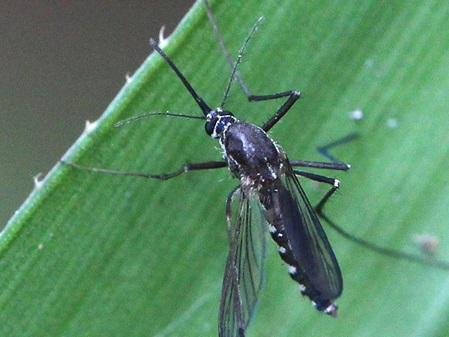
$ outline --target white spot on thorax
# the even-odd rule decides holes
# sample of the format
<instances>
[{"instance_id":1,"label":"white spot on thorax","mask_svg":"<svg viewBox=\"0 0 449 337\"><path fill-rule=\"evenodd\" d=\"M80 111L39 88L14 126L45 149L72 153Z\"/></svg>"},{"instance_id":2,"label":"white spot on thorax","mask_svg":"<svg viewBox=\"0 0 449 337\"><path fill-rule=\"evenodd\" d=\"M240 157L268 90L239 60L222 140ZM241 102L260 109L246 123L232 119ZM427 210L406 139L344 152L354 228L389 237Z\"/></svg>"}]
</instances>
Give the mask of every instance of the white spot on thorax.
<instances>
[{"instance_id":1,"label":"white spot on thorax","mask_svg":"<svg viewBox=\"0 0 449 337\"><path fill-rule=\"evenodd\" d=\"M268 161L268 158L266 157L264 157L268 170L270 171L271 179L276 180L278 176L277 171Z\"/></svg>"}]
</instances>

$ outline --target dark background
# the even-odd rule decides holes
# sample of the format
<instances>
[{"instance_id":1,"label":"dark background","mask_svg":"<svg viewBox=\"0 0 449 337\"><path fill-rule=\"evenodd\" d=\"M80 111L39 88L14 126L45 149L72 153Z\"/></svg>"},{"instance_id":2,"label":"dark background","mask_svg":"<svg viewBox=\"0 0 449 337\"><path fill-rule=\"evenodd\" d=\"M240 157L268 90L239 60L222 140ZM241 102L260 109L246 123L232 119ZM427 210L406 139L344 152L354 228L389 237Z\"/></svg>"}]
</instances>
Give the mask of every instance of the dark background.
<instances>
[{"instance_id":1,"label":"dark background","mask_svg":"<svg viewBox=\"0 0 449 337\"><path fill-rule=\"evenodd\" d=\"M194 2L190 0L175 1L153 0L153 1L95 2L62 1L52 2L14 2L0 4L0 119L1 123L0 140L0 227L1 229L33 189L32 177L41 172L45 175L82 132L86 120L95 121L101 114L125 82L125 74L134 72L151 51L148 42L150 37L158 37L161 26L166 25L166 35L170 34L177 24Z\"/></svg>"}]
</instances>

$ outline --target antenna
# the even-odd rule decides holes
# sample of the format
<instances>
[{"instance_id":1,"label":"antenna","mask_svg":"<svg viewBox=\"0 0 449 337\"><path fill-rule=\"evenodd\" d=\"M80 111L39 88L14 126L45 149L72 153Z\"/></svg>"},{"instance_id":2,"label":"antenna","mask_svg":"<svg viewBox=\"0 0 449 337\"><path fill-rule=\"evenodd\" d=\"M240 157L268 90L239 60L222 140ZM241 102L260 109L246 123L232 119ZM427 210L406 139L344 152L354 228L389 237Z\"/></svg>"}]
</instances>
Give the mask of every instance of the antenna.
<instances>
[{"instance_id":1,"label":"antenna","mask_svg":"<svg viewBox=\"0 0 449 337\"><path fill-rule=\"evenodd\" d=\"M229 54L226 49L224 42L219 40L223 50L226 50L225 55L227 59L231 61L232 73L227 85L223 99L220 107L224 106L229 95L230 88L234 79L238 79L237 80L244 91L247 95L251 95L248 89L241 78L237 70L237 69L241 62L245 51L252 37L257 30L258 26L263 22L264 18L261 16L251 30L245 41L238 54L237 59L233 66L232 60L227 58ZM221 39L221 34L216 36ZM217 30L218 34L220 32Z\"/></svg>"}]
</instances>

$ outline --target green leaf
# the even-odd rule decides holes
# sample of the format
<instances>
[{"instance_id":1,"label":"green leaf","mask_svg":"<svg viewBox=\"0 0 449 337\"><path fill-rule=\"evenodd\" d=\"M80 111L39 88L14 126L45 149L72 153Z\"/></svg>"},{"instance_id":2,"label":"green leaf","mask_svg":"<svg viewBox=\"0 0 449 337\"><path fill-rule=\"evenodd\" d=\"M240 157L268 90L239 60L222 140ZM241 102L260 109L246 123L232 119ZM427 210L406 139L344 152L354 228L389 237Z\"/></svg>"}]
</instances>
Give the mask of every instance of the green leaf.
<instances>
[{"instance_id":1,"label":"green leaf","mask_svg":"<svg viewBox=\"0 0 449 337\"><path fill-rule=\"evenodd\" d=\"M292 159L323 160L314 149L356 130L361 137L334 150L336 156L354 167L349 173L327 172L341 180L342 187L325 210L331 218L350 232L388 247L420 254L412 236L428 232L441 240L437 255L449 260L448 227L449 187L446 170L449 164L449 96L446 91L449 86L449 4L444 2L368 1L232 1L213 3L213 11L232 55L236 55L253 24L261 14L267 18L250 44L239 70L254 94L266 94L293 89L302 90L303 97L271 133ZM88 172L57 165L11 220L1 237L0 336L215 336L222 277L228 246L224 211L226 196L237 183L226 170L191 172L166 182ZM316 312L288 276L272 243L267 268L267 283L248 336L449 336L449 295L448 272L380 256L347 241L327 229L344 274L345 290L338 302L340 317L335 320ZM81 136L64 158L68 161L108 169L159 174L174 171L184 163L220 159L216 141L205 136L202 121L165 117L153 117L114 129L115 122L148 112L169 112L200 115L197 106L161 57L153 53L116 97L99 121ZM221 52L201 3L197 3L178 27L165 49L201 96L212 106L220 104L230 70ZM282 102L249 103L236 85L226 107L240 118L261 125ZM317 202L327 189L301 179L313 202ZM360 108L365 115L361 121L350 120L349 113Z\"/></svg>"}]
</instances>

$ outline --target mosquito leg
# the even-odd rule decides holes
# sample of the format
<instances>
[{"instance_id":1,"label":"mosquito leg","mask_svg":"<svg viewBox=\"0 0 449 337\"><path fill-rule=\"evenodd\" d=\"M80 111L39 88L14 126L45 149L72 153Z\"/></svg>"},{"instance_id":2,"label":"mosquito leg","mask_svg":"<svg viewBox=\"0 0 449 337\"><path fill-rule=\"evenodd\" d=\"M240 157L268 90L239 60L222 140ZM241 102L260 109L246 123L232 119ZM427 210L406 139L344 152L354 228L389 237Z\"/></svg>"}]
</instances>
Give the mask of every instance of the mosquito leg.
<instances>
[{"instance_id":1,"label":"mosquito leg","mask_svg":"<svg viewBox=\"0 0 449 337\"><path fill-rule=\"evenodd\" d=\"M370 250L386 256L398 259L402 259L419 264L432 266L444 270L449 270L449 262L431 259L407 253L397 250L382 247L372 242L363 239L349 233L330 219L324 212L324 206L330 198L339 187L339 180L334 179L323 176L297 170L292 171L298 175L320 182L332 185L332 187L319 202L315 208L317 215L329 225L333 229L342 236L348 240L360 245Z\"/></svg>"},{"instance_id":2,"label":"mosquito leg","mask_svg":"<svg viewBox=\"0 0 449 337\"><path fill-rule=\"evenodd\" d=\"M342 164L342 162L333 156L329 153L329 150L333 148L349 142L353 140L358 138L358 134L353 132L341 138L334 141L329 144L317 148L319 153L320 153L334 163L338 163Z\"/></svg>"},{"instance_id":3,"label":"mosquito leg","mask_svg":"<svg viewBox=\"0 0 449 337\"><path fill-rule=\"evenodd\" d=\"M324 205L326 204L329 199L335 192L339 188L340 184L339 180L332 178L307 172L296 170L292 170L296 175L300 175L306 178L322 183L328 184L332 186L324 196L319 202L315 208L317 215L322 218L328 223L328 219L323 212Z\"/></svg>"},{"instance_id":4,"label":"mosquito leg","mask_svg":"<svg viewBox=\"0 0 449 337\"><path fill-rule=\"evenodd\" d=\"M267 132L285 115L300 97L300 92L298 91L293 90L289 91L267 95L247 95L248 100L252 102L256 102L281 98L288 97L284 103L272 117L260 127Z\"/></svg>"},{"instance_id":5,"label":"mosquito leg","mask_svg":"<svg viewBox=\"0 0 449 337\"><path fill-rule=\"evenodd\" d=\"M342 229L329 220L323 211L324 206L332 195L333 195L338 188L339 188L340 184L339 180L307 172L296 170L292 170L296 175L300 175L306 178L322 183L328 184L332 186L324 196L319 202L315 208L317 215L331 225L332 228L336 229L338 233L344 232ZM345 237L348 235L341 234Z\"/></svg>"},{"instance_id":6,"label":"mosquito leg","mask_svg":"<svg viewBox=\"0 0 449 337\"><path fill-rule=\"evenodd\" d=\"M296 170L292 170L296 174L320 182L329 184L333 186L320 201L315 208L317 215L329 225L329 226L346 239L377 253L393 258L402 259L419 264L431 266L445 270L449 270L449 262L431 259L403 252L398 250L382 247L372 242L363 239L349 233L330 219L324 212L324 206L340 185L338 180L307 172ZM299 161L293 161L289 163L293 166L297 166L317 168L341 169L345 171L345 165L349 170L349 166L343 163L328 153L328 150L334 147L348 142L358 137L356 133L352 133L327 145L319 148L319 152L332 161L332 163L327 163Z\"/></svg>"},{"instance_id":7,"label":"mosquito leg","mask_svg":"<svg viewBox=\"0 0 449 337\"><path fill-rule=\"evenodd\" d=\"M318 216L322 219L333 229L339 234L348 240L353 242L366 248L377 253L393 258L406 260L411 262L426 266L430 266L438 268L444 270L449 270L449 262L433 259L412 254L393 249L386 248L351 234L335 223L324 214L323 209L326 202L334 191L331 190L332 193L328 193L320 202L315 209Z\"/></svg>"},{"instance_id":8,"label":"mosquito leg","mask_svg":"<svg viewBox=\"0 0 449 337\"><path fill-rule=\"evenodd\" d=\"M331 178L324 176L308 172L297 170L293 170L293 171L296 175L300 175L304 177L321 183L325 183L330 185L339 187L339 182L337 179Z\"/></svg>"},{"instance_id":9,"label":"mosquito leg","mask_svg":"<svg viewBox=\"0 0 449 337\"><path fill-rule=\"evenodd\" d=\"M327 145L318 148L319 152L329 159L332 163L310 162L296 161L289 163L293 166L297 166L317 168L326 168L334 170L346 170L350 169L350 165L346 164L329 154L328 150L334 147L339 146L359 137L356 133L351 133ZM300 171L293 170L295 173L316 181L327 183L333 185L333 186L320 201L315 208L315 210L318 216L330 224L330 221L323 212L324 206L329 199L338 188L339 186L339 181L335 179ZM336 225L331 227L337 227Z\"/></svg>"},{"instance_id":10,"label":"mosquito leg","mask_svg":"<svg viewBox=\"0 0 449 337\"><path fill-rule=\"evenodd\" d=\"M213 15L209 4L207 0L203 1L206 8L206 12L213 29L215 33L220 46L225 57L233 73L233 76L237 81L250 101L250 97L254 97L253 96L246 85L237 69L236 64L240 63L247 45L255 32L258 26L258 25L263 19L259 19L246 39L242 47L239 52L236 63L233 61L231 56L225 45L223 37L219 29L214 16ZM220 107L223 107L224 103L223 101ZM226 98L226 94L224 100L225 102Z\"/></svg>"},{"instance_id":11,"label":"mosquito leg","mask_svg":"<svg viewBox=\"0 0 449 337\"><path fill-rule=\"evenodd\" d=\"M187 164L183 165L180 169L172 173L156 175L150 174L121 171L110 170L91 167L84 166L68 162L61 160L60 162L61 164L73 167L79 169L102 173L119 175L139 177L152 179L156 179L165 180L173 178L187 172L192 171L201 170L216 169L226 167L226 162L222 161L215 161L199 163L195 163Z\"/></svg>"},{"instance_id":12,"label":"mosquito leg","mask_svg":"<svg viewBox=\"0 0 449 337\"><path fill-rule=\"evenodd\" d=\"M299 160L295 161L289 161L290 165L292 166L305 167L321 169L340 170L344 171L349 170L351 166L347 164L340 162L322 162L306 161Z\"/></svg>"},{"instance_id":13,"label":"mosquito leg","mask_svg":"<svg viewBox=\"0 0 449 337\"><path fill-rule=\"evenodd\" d=\"M232 74L226 90L224 98L221 105L223 107L228 96L231 84L233 79L236 78L246 95L248 100L251 102L256 102L276 99L288 97L284 103L274 115L260 127L265 131L269 131L289 110L300 97L300 92L293 90L273 94L265 95L253 95L248 88L237 71L237 67L240 63L247 45L258 25L263 20L261 19L257 22L238 54L237 61L234 63L230 57L220 33L213 18L212 13L210 13L210 9L208 9L208 14L218 38L223 51L232 69Z\"/></svg>"},{"instance_id":14,"label":"mosquito leg","mask_svg":"<svg viewBox=\"0 0 449 337\"><path fill-rule=\"evenodd\" d=\"M265 131L270 130L288 111L300 97L300 93L294 90L268 95L253 95L250 91L237 70L237 68L241 61L244 53L248 44L259 25L264 18L260 18L253 27L238 54L237 59L234 63L230 55L230 54L225 45L223 37L219 29L210 7L207 1L204 1L206 11L224 55L232 71L232 75L227 87L225 96L221 105L222 108L227 98L231 82L235 77L250 102L255 102L289 97L281 107L261 128Z\"/></svg>"},{"instance_id":15,"label":"mosquito leg","mask_svg":"<svg viewBox=\"0 0 449 337\"><path fill-rule=\"evenodd\" d=\"M322 147L318 147L319 152L332 161L330 162L319 162L298 160L294 161L289 161L290 165L294 167L305 167L321 169L325 169L347 171L352 167L350 165L342 162L334 157L328 153L328 150L332 148L353 140L359 136L354 133L352 133L335 141L327 145ZM295 174L298 174L308 178L314 180L321 182L326 182L312 177L321 177L327 179L329 179L322 176L316 175L306 172L294 170ZM329 181L335 181L335 179L331 179ZM333 185L335 183L329 182Z\"/></svg>"}]
</instances>

